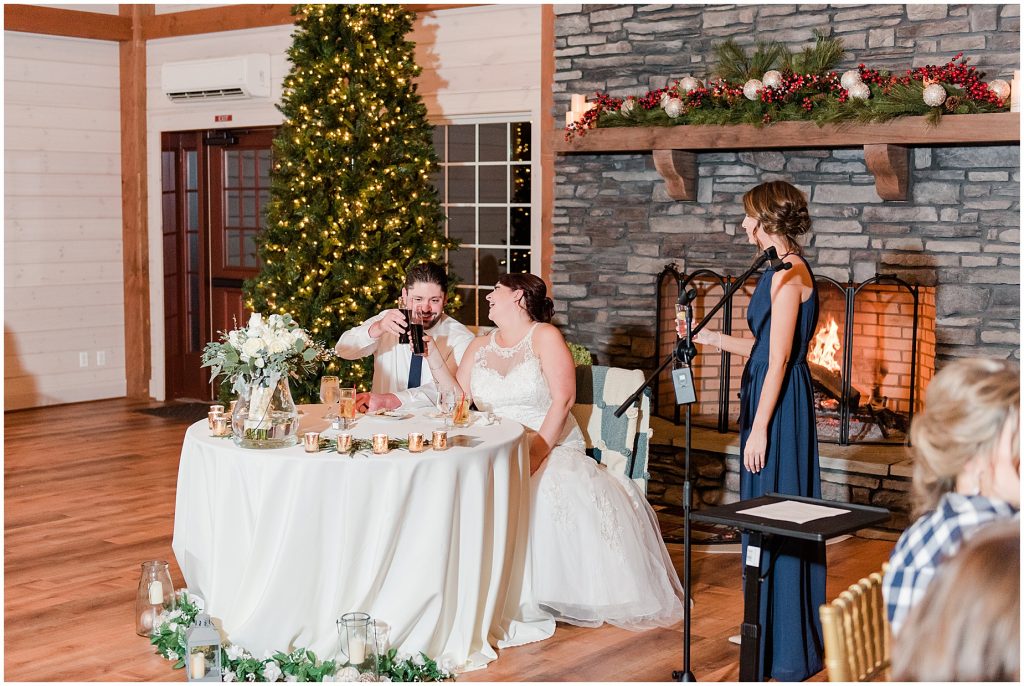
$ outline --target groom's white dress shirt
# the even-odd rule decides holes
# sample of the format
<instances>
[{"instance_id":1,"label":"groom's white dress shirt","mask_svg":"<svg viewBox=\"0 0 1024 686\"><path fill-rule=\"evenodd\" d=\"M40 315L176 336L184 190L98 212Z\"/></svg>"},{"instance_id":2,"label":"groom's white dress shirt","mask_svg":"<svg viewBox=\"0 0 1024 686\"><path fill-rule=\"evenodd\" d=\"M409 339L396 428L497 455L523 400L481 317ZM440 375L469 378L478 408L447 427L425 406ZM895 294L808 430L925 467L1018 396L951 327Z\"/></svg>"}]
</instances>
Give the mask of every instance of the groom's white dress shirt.
<instances>
[{"instance_id":1,"label":"groom's white dress shirt","mask_svg":"<svg viewBox=\"0 0 1024 686\"><path fill-rule=\"evenodd\" d=\"M411 345L398 344L398 335L385 331L378 339L373 339L369 333L370 326L383 317L383 312L343 333L335 347L337 354L344 359L353 360L372 354L374 358L374 371L371 391L380 394L393 393L399 398L402 407L434 406L437 400L437 386L425 361L421 369L421 384L418 388L408 389L408 379L412 357ZM437 324L426 331L447 362L453 358L457 367L474 335L464 325L443 313Z\"/></svg>"}]
</instances>

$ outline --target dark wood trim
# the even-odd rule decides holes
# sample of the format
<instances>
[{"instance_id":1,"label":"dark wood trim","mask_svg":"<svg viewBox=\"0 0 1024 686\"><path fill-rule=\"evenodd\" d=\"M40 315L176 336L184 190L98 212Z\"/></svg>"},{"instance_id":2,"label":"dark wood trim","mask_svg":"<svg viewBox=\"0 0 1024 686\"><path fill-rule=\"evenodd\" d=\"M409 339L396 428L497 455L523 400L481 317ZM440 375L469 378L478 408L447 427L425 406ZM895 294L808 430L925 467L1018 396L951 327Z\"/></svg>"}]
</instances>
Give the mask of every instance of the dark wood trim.
<instances>
[{"instance_id":1,"label":"dark wood trim","mask_svg":"<svg viewBox=\"0 0 1024 686\"><path fill-rule=\"evenodd\" d=\"M4 30L59 36L114 41L126 41L132 39L132 26L130 17L85 11L17 4L4 5Z\"/></svg>"},{"instance_id":2,"label":"dark wood trim","mask_svg":"<svg viewBox=\"0 0 1024 686\"><path fill-rule=\"evenodd\" d=\"M148 229L147 199L148 195L147 171L146 44L142 34L142 21L154 12L154 5L120 5L120 15L133 25L132 40L120 42L120 90L123 268L126 388L127 397L134 399L148 399L151 370Z\"/></svg>"},{"instance_id":3,"label":"dark wood trim","mask_svg":"<svg viewBox=\"0 0 1024 686\"><path fill-rule=\"evenodd\" d=\"M293 5L269 4L271 5L239 5L191 10L148 16L143 19L143 36L145 40L266 27L271 26L293 24L295 19L291 13Z\"/></svg>"},{"instance_id":4,"label":"dark wood trim","mask_svg":"<svg viewBox=\"0 0 1024 686\"><path fill-rule=\"evenodd\" d=\"M541 150L540 148L541 206L541 277L551 289L552 266L554 249L552 237L553 231L553 213L555 188L554 177L554 158L555 150L552 144L552 137L558 133L555 129L553 119L553 88L555 67L554 32L555 15L552 4L544 4L541 8L541 39L540 122Z\"/></svg>"}]
</instances>

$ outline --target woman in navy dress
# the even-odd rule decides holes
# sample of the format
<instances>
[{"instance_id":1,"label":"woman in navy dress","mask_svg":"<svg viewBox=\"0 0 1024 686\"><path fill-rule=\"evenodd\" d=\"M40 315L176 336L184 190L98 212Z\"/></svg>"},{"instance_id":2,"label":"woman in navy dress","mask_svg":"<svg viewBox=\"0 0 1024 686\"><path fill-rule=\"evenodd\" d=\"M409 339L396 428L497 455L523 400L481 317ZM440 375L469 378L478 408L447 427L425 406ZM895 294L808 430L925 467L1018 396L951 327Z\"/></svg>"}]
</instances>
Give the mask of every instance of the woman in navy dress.
<instances>
[{"instance_id":1,"label":"woman in navy dress","mask_svg":"<svg viewBox=\"0 0 1024 686\"><path fill-rule=\"evenodd\" d=\"M742 223L750 242L762 250L774 246L782 260L791 265L788 270L773 270L770 266L762 273L749 304L747 318L754 340L705 330L696 335L695 341L748 357L741 381L740 433L742 461L740 488L743 501L771 492L820 498L820 476L810 371L805 359L818 320L818 300L814 280L797 238L809 231L811 223L803 193L785 181L771 181L749 190L743 199L746 216ZM762 587L760 617L762 629L762 674L779 680L804 680L822 669L823 644L818 608L825 600L825 546L778 536L762 555L762 576L773 566Z\"/></svg>"}]
</instances>

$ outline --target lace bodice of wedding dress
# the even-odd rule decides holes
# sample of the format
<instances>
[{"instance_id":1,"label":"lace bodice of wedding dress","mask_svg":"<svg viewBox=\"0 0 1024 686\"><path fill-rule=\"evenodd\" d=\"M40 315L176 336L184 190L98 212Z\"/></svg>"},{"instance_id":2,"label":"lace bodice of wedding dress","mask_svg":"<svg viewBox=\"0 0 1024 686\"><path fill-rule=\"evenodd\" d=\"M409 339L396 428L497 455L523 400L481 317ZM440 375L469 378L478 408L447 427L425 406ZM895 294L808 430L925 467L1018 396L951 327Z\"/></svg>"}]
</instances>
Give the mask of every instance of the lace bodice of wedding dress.
<instances>
[{"instance_id":1,"label":"lace bodice of wedding dress","mask_svg":"<svg viewBox=\"0 0 1024 686\"><path fill-rule=\"evenodd\" d=\"M540 359L533 350L532 340L537 324L536 323L516 345L506 348L497 344L496 338L497 330L491 333L487 344L476 350L471 380L471 394L478 409L485 412L491 411L514 420L535 431L539 429L552 403L549 387L543 374ZM571 445L583 449L583 437L571 413L567 418L565 429L558 445Z\"/></svg>"}]
</instances>

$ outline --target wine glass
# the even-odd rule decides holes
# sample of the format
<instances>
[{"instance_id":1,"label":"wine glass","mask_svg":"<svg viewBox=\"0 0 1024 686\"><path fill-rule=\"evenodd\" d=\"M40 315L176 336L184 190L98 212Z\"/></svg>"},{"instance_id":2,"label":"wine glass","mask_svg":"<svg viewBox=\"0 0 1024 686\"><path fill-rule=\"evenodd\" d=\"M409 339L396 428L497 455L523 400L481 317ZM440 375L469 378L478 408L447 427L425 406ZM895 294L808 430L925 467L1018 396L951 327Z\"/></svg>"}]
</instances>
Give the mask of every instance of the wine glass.
<instances>
[{"instance_id":1,"label":"wine glass","mask_svg":"<svg viewBox=\"0 0 1024 686\"><path fill-rule=\"evenodd\" d=\"M339 389L340 405L340 416L343 421L343 429L348 430L354 422L356 415L356 390L353 386Z\"/></svg>"},{"instance_id":2,"label":"wine glass","mask_svg":"<svg viewBox=\"0 0 1024 686\"><path fill-rule=\"evenodd\" d=\"M339 415L336 412L335 407L339 402L341 398L339 379L337 376L326 375L322 377L320 387L320 397L323 404L327 405L328 412L324 416L325 419L330 420L338 419Z\"/></svg>"},{"instance_id":3,"label":"wine glass","mask_svg":"<svg viewBox=\"0 0 1024 686\"><path fill-rule=\"evenodd\" d=\"M444 421L444 426L449 429L452 425L452 416L458 400L458 393L453 390L439 390L437 405L440 414Z\"/></svg>"}]
</instances>

